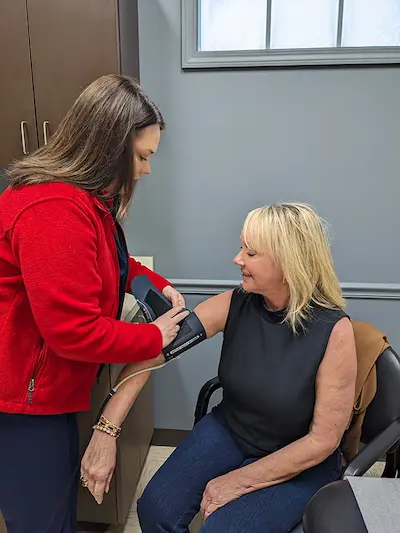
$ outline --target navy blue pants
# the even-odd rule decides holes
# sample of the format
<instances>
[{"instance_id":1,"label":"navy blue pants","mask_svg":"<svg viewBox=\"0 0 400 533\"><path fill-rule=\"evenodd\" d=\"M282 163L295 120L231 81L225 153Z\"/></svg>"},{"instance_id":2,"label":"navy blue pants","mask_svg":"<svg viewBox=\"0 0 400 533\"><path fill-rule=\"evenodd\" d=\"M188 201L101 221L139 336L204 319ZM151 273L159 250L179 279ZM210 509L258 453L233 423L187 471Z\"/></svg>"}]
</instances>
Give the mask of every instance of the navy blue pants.
<instances>
[{"instance_id":1,"label":"navy blue pants","mask_svg":"<svg viewBox=\"0 0 400 533\"><path fill-rule=\"evenodd\" d=\"M79 440L76 418L74 414L47 416L15 415L0 413L0 510L6 522L8 533L77 533L76 516L77 494L79 472Z\"/></svg>"},{"instance_id":2,"label":"navy blue pants","mask_svg":"<svg viewBox=\"0 0 400 533\"><path fill-rule=\"evenodd\" d=\"M189 524L198 511L204 490L208 482L213 479L256 460L245 456L239 448L221 418L212 412L200 421L185 440L158 471L148 485L138 503L139 520L143 533L187 533ZM201 529L201 533L287 533L300 521L309 499L324 485L339 478L341 470L341 455L338 450L321 464L306 471L289 481L247 494L217 510L205 521Z\"/></svg>"}]
</instances>

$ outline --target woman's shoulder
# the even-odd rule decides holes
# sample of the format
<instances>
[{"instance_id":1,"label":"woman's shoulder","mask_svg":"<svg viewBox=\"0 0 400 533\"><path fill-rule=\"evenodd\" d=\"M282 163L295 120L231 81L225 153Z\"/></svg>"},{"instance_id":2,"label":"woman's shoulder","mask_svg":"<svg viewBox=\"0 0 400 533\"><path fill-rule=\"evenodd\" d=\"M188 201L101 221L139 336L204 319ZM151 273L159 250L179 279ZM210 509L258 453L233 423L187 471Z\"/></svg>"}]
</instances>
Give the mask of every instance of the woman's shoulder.
<instances>
[{"instance_id":1,"label":"woman's shoulder","mask_svg":"<svg viewBox=\"0 0 400 533\"><path fill-rule=\"evenodd\" d=\"M248 292L244 289L242 285L237 285L239 286L235 286L232 290L232 299L239 301L247 301L251 299L253 295L253 293Z\"/></svg>"},{"instance_id":2,"label":"woman's shoulder","mask_svg":"<svg viewBox=\"0 0 400 533\"><path fill-rule=\"evenodd\" d=\"M25 185L14 189L9 189L11 198L22 203L27 202L33 203L38 202L42 202L48 200L67 200L78 201L91 198L90 194L84 190L72 184L61 182L46 182L29 185Z\"/></svg>"},{"instance_id":3,"label":"woman's shoulder","mask_svg":"<svg viewBox=\"0 0 400 533\"><path fill-rule=\"evenodd\" d=\"M87 192L71 184L59 182L47 182L13 188L8 187L0 197L0 204L2 216L5 225L12 225L19 217L23 212L30 208L42 204L44 211L47 205L54 209L55 203L68 201L72 204L78 205L81 209L86 210L94 209L95 198Z\"/></svg>"},{"instance_id":4,"label":"woman's shoulder","mask_svg":"<svg viewBox=\"0 0 400 533\"><path fill-rule=\"evenodd\" d=\"M254 294L245 291L242 286L238 286L231 290L231 295L229 303L228 315L227 320L227 326L232 324L236 319L243 320L248 312L253 309L253 302Z\"/></svg>"},{"instance_id":5,"label":"woman's shoulder","mask_svg":"<svg viewBox=\"0 0 400 533\"><path fill-rule=\"evenodd\" d=\"M232 289L231 293L230 308L236 308L241 309L246 305L252 302L254 295L254 293L246 292L241 285L240 285Z\"/></svg>"},{"instance_id":6,"label":"woman's shoulder","mask_svg":"<svg viewBox=\"0 0 400 533\"><path fill-rule=\"evenodd\" d=\"M311 323L321 324L327 324L333 326L339 321L343 318L351 319L344 309L337 308L333 307L327 307L314 303L311 307L310 315L310 319Z\"/></svg>"}]
</instances>

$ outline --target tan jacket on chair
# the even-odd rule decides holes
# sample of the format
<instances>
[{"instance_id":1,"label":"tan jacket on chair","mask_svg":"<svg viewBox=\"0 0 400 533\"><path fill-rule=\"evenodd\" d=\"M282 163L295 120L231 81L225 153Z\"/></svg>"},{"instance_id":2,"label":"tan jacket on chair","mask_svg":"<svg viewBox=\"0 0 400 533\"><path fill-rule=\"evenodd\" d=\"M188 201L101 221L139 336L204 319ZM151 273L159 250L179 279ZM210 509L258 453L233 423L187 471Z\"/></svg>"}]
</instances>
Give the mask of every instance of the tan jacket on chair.
<instances>
[{"instance_id":1,"label":"tan jacket on chair","mask_svg":"<svg viewBox=\"0 0 400 533\"><path fill-rule=\"evenodd\" d=\"M0 533L7 533L6 527L3 519L0 513Z\"/></svg>"},{"instance_id":2,"label":"tan jacket on chair","mask_svg":"<svg viewBox=\"0 0 400 533\"><path fill-rule=\"evenodd\" d=\"M358 368L356 381L355 402L351 421L342 441L341 447L346 464L358 453L361 436L362 426L366 411L375 396L377 387L376 368L375 363L384 350L389 346L386 335L369 323L352 321L355 337Z\"/></svg>"}]
</instances>

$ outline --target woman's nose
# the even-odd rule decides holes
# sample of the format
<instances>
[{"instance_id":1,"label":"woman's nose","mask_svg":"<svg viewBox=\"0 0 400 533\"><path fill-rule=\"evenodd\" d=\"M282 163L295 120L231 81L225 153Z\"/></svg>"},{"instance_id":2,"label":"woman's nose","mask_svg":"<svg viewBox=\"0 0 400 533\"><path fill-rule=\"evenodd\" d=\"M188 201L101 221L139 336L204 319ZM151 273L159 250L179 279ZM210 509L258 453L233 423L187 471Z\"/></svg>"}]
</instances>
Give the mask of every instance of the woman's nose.
<instances>
[{"instance_id":1,"label":"woman's nose","mask_svg":"<svg viewBox=\"0 0 400 533\"><path fill-rule=\"evenodd\" d=\"M149 175L151 174L151 167L149 162L146 162L142 169L142 174Z\"/></svg>"},{"instance_id":2,"label":"woman's nose","mask_svg":"<svg viewBox=\"0 0 400 533\"><path fill-rule=\"evenodd\" d=\"M236 264L242 266L244 262L243 263L242 253L240 252L234 257L233 262Z\"/></svg>"}]
</instances>

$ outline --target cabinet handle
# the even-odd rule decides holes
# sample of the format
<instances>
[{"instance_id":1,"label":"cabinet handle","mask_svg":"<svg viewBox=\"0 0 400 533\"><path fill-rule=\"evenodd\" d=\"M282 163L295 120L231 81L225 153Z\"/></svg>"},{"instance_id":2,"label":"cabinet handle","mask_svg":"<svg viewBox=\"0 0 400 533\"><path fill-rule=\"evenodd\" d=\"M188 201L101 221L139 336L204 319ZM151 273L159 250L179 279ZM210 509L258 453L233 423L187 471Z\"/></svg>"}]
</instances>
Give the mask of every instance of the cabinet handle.
<instances>
[{"instance_id":1,"label":"cabinet handle","mask_svg":"<svg viewBox=\"0 0 400 533\"><path fill-rule=\"evenodd\" d=\"M24 155L28 155L29 153L27 149L26 132L25 132L27 124L27 122L25 121L21 121L20 126L21 134L22 146L22 150Z\"/></svg>"},{"instance_id":2,"label":"cabinet handle","mask_svg":"<svg viewBox=\"0 0 400 533\"><path fill-rule=\"evenodd\" d=\"M43 124L43 135L44 145L47 145L48 143L48 131L49 121L44 121Z\"/></svg>"}]
</instances>

